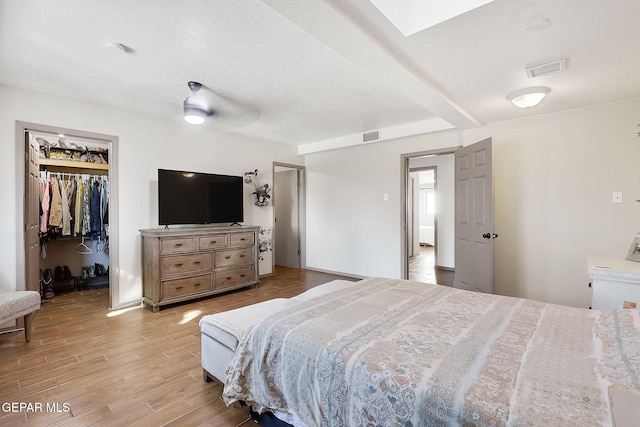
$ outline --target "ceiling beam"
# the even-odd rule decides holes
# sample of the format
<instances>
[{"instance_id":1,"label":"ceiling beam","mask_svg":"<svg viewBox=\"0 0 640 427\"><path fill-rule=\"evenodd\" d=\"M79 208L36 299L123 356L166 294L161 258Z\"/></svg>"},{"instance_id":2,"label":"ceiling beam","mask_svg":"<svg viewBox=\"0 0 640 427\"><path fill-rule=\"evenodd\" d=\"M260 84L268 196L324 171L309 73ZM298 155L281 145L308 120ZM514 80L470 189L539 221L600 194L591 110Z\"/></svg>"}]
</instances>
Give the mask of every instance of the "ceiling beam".
<instances>
[{"instance_id":1,"label":"ceiling beam","mask_svg":"<svg viewBox=\"0 0 640 427\"><path fill-rule=\"evenodd\" d=\"M427 77L425 72L383 37L382 34L362 19L353 11L347 10L349 2L333 0L306 0L302 2L294 0L261 0L265 3L337 52L363 69L373 78L390 88L394 88L405 96L459 129L482 127L482 123L466 111L441 88Z\"/></svg>"}]
</instances>

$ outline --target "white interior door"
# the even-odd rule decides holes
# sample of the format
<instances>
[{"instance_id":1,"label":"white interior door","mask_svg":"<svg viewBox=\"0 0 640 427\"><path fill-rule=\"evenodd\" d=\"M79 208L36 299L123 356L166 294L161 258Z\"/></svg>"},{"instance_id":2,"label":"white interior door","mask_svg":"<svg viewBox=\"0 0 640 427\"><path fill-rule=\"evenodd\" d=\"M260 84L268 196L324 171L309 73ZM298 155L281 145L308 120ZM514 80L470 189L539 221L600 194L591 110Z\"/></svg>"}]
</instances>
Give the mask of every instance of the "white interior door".
<instances>
[{"instance_id":1,"label":"white interior door","mask_svg":"<svg viewBox=\"0 0 640 427\"><path fill-rule=\"evenodd\" d=\"M455 264L454 287L462 289L492 293L493 289L493 267L494 241L498 236L494 231L493 195L492 178L492 142L490 138L459 149L455 154L455 192L456 196L455 219Z\"/></svg>"},{"instance_id":2,"label":"white interior door","mask_svg":"<svg viewBox=\"0 0 640 427\"><path fill-rule=\"evenodd\" d=\"M25 275L25 290L30 290L35 291L39 290L40 277L39 276L39 257L40 253L39 240L39 205L40 201L39 166L39 145L33 136L25 132L26 153L25 178L24 221Z\"/></svg>"}]
</instances>

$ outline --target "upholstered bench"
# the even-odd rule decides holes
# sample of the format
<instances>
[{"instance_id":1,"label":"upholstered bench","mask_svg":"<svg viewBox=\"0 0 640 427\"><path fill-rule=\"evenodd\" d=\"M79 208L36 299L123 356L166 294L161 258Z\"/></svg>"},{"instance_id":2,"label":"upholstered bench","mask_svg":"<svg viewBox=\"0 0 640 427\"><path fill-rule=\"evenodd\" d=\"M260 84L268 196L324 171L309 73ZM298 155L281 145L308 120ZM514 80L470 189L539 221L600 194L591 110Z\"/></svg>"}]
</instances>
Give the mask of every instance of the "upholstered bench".
<instances>
[{"instance_id":1,"label":"upholstered bench","mask_svg":"<svg viewBox=\"0 0 640 427\"><path fill-rule=\"evenodd\" d=\"M8 291L4 292L0 292L0 325L24 316L25 341L29 343L31 336L31 324L36 312L40 309L41 299L39 292L33 291Z\"/></svg>"}]
</instances>

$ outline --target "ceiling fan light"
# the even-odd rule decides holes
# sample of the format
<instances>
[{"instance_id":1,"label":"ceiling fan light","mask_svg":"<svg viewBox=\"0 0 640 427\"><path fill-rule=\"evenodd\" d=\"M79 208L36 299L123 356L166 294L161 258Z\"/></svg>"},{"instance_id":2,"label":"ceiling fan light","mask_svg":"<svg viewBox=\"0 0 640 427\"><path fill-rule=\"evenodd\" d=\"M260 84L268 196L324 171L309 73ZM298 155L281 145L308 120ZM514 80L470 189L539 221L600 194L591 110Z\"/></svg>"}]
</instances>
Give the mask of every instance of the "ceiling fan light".
<instances>
[{"instance_id":1,"label":"ceiling fan light","mask_svg":"<svg viewBox=\"0 0 640 427\"><path fill-rule=\"evenodd\" d=\"M197 94L202 87L202 84L194 81L189 81L188 84L192 94L185 99L183 103L184 119L187 123L198 125L204 123L206 118L214 115L214 111L208 107L205 100L200 98Z\"/></svg>"},{"instance_id":2,"label":"ceiling fan light","mask_svg":"<svg viewBox=\"0 0 640 427\"><path fill-rule=\"evenodd\" d=\"M518 108L530 108L535 106L541 102L545 96L549 93L550 89L545 87L535 87L518 90L511 93L506 98Z\"/></svg>"},{"instance_id":3,"label":"ceiling fan light","mask_svg":"<svg viewBox=\"0 0 640 427\"><path fill-rule=\"evenodd\" d=\"M183 109L184 107L184 119L187 123L194 124L198 125L204 123L205 119L215 114L211 110L197 106L191 105L188 103L189 99L188 97L184 102Z\"/></svg>"},{"instance_id":4,"label":"ceiling fan light","mask_svg":"<svg viewBox=\"0 0 640 427\"><path fill-rule=\"evenodd\" d=\"M184 119L187 123L197 125L204 123L205 119L203 116L195 114L184 114Z\"/></svg>"}]
</instances>

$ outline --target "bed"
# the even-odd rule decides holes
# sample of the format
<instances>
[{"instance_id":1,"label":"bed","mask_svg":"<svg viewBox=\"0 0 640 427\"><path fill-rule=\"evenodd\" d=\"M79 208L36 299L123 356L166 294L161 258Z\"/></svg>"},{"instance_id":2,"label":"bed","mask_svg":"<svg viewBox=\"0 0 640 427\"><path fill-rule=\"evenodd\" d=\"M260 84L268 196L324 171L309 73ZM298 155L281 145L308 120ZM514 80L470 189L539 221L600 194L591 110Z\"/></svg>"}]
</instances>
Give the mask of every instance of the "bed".
<instances>
[{"instance_id":1,"label":"bed","mask_svg":"<svg viewBox=\"0 0 640 427\"><path fill-rule=\"evenodd\" d=\"M201 318L202 362L206 377L214 376L224 383L223 397L226 403L245 402L258 412L272 412L287 423L299 426L341 426L382 425L386 426L459 425L623 425L625 417L634 416L640 403L640 313L636 310L590 310L542 303L530 300L463 291L442 286L404 280L370 278L355 282L330 282L290 299L279 299Z\"/></svg>"}]
</instances>

